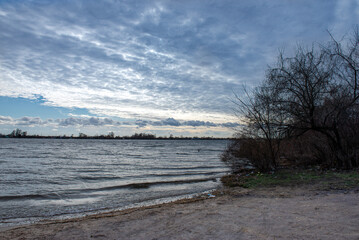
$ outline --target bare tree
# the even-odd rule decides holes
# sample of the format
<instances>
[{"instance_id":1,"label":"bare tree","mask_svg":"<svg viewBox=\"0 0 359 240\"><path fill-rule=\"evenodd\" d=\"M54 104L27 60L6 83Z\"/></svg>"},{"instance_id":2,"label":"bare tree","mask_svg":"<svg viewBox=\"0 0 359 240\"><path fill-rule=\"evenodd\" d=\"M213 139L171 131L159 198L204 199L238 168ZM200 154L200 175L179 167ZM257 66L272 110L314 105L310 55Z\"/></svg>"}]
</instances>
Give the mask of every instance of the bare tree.
<instances>
[{"instance_id":1,"label":"bare tree","mask_svg":"<svg viewBox=\"0 0 359 240\"><path fill-rule=\"evenodd\" d=\"M352 34L351 38L346 41L346 45L344 48L342 43L336 40L330 32L331 40L327 47L323 47L326 51L328 55L334 59L336 63L335 68L335 73L338 78L338 81L343 82L343 86L347 88L348 92L351 96L353 102L358 101L359 95L359 32L359 26L356 26Z\"/></svg>"},{"instance_id":2,"label":"bare tree","mask_svg":"<svg viewBox=\"0 0 359 240\"><path fill-rule=\"evenodd\" d=\"M261 139L265 141L269 154L262 164L262 169L276 168L276 161L280 155L280 144L282 139L295 138L296 143L301 140L300 145L313 145L305 148L313 150L312 156L321 157L323 162L332 167L348 169L359 166L359 84L358 80L359 70L359 31L357 27L352 37L347 42L346 48L332 37L331 41L326 47L313 45L312 48L306 49L298 46L294 57L285 57L283 53L279 54L277 64L267 70L266 78L262 85L250 93L245 90L242 96L235 95L236 111L246 125L238 132L252 139ZM316 140L311 142L310 138Z\"/></svg>"},{"instance_id":3,"label":"bare tree","mask_svg":"<svg viewBox=\"0 0 359 240\"><path fill-rule=\"evenodd\" d=\"M331 41L327 46L323 48L331 59L335 62L334 68L336 87L333 91L332 97L327 104L331 110L331 121L329 121L329 126L336 130L334 132L337 143L334 147L337 151L338 163L343 165L344 168L350 168L359 166L359 143L359 118L359 47L359 27L356 26L350 38L343 42L343 40L340 42L335 39L330 32Z\"/></svg>"},{"instance_id":4,"label":"bare tree","mask_svg":"<svg viewBox=\"0 0 359 240\"><path fill-rule=\"evenodd\" d=\"M284 130L283 125L285 118L282 111L279 110L278 105L279 101L276 101L276 97L278 97L278 93L275 88L271 88L263 84L263 85L255 89L250 93L243 87L243 97L236 95L234 102L236 106L236 111L238 116L241 117L244 124L238 134L241 135L242 147L245 145L244 141L248 141L248 137L256 140L249 143L253 145L257 144L257 151L261 148L261 153L255 156L251 154L251 159L256 167L263 171L267 171L277 167L277 160L279 156L280 144L284 134Z\"/></svg>"}]
</instances>

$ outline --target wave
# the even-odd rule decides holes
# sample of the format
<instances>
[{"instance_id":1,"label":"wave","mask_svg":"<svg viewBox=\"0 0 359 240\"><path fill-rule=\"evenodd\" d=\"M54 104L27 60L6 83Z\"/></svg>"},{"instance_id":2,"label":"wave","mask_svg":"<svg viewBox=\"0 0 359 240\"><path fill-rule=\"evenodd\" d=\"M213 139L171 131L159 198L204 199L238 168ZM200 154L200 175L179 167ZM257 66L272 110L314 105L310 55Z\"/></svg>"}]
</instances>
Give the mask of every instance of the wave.
<instances>
[{"instance_id":1,"label":"wave","mask_svg":"<svg viewBox=\"0 0 359 240\"><path fill-rule=\"evenodd\" d=\"M62 199L70 197L74 195L78 198L85 197L78 194L85 193L94 192L109 191L123 189L138 189L149 188L156 185L170 185L185 184L205 182L212 181L218 181L214 176L209 178L195 179L190 179L167 181L141 182L125 184L121 185L109 186L97 188L75 189L71 189L63 191L56 192L52 192L41 194L34 194L16 195L0 196L0 202L4 201L19 200L41 200L58 199Z\"/></svg>"},{"instance_id":2,"label":"wave","mask_svg":"<svg viewBox=\"0 0 359 240\"><path fill-rule=\"evenodd\" d=\"M187 156L190 155L194 155L191 153L181 153L177 152L176 155L183 155Z\"/></svg>"},{"instance_id":3,"label":"wave","mask_svg":"<svg viewBox=\"0 0 359 240\"><path fill-rule=\"evenodd\" d=\"M105 165L109 166L132 166L135 164L131 163L109 163Z\"/></svg>"},{"instance_id":4,"label":"wave","mask_svg":"<svg viewBox=\"0 0 359 240\"><path fill-rule=\"evenodd\" d=\"M0 150L15 150L15 148L13 147L0 147Z\"/></svg>"},{"instance_id":5,"label":"wave","mask_svg":"<svg viewBox=\"0 0 359 240\"><path fill-rule=\"evenodd\" d=\"M187 167L160 167L142 168L142 169L159 170L199 170L216 169L227 169L221 165L216 165L214 166L205 166Z\"/></svg>"},{"instance_id":6,"label":"wave","mask_svg":"<svg viewBox=\"0 0 359 240\"><path fill-rule=\"evenodd\" d=\"M59 194L55 193L50 193L46 194L34 194L20 195L16 195L0 196L0 202L2 201L19 200L38 200L55 199L61 199L61 197Z\"/></svg>"},{"instance_id":7,"label":"wave","mask_svg":"<svg viewBox=\"0 0 359 240\"><path fill-rule=\"evenodd\" d=\"M201 151L208 152L223 152L223 149L200 149Z\"/></svg>"},{"instance_id":8,"label":"wave","mask_svg":"<svg viewBox=\"0 0 359 240\"><path fill-rule=\"evenodd\" d=\"M139 157L143 157L145 155L139 154L134 154L127 153L123 154L120 154L128 157L137 157L135 158Z\"/></svg>"},{"instance_id":9,"label":"wave","mask_svg":"<svg viewBox=\"0 0 359 240\"><path fill-rule=\"evenodd\" d=\"M146 177L171 177L188 176L205 175L209 175L224 174L224 172L222 171L218 172L219 171L215 172L193 172L181 173L175 174L177 173L172 173L154 174L150 174L143 176Z\"/></svg>"},{"instance_id":10,"label":"wave","mask_svg":"<svg viewBox=\"0 0 359 240\"><path fill-rule=\"evenodd\" d=\"M102 169L77 169L76 172L82 172L86 173L93 172L99 173L103 171Z\"/></svg>"},{"instance_id":11,"label":"wave","mask_svg":"<svg viewBox=\"0 0 359 240\"><path fill-rule=\"evenodd\" d=\"M15 158L20 159L45 159L49 158L50 155L46 155L40 154L42 155L38 154L40 155L28 155L24 154L26 155L21 155L15 156Z\"/></svg>"},{"instance_id":12,"label":"wave","mask_svg":"<svg viewBox=\"0 0 359 240\"><path fill-rule=\"evenodd\" d=\"M110 176L81 176L77 177L77 179L82 180L116 180L121 179L124 177Z\"/></svg>"},{"instance_id":13,"label":"wave","mask_svg":"<svg viewBox=\"0 0 359 240\"><path fill-rule=\"evenodd\" d=\"M145 182L133 183L121 185L111 186L93 189L88 189L86 190L95 191L100 191L113 190L127 188L131 188L135 189L140 188L148 188L155 185L171 185L178 184L195 183L211 181L218 181L213 177L209 177L211 178L193 179L176 180L168 181L163 181Z\"/></svg>"},{"instance_id":14,"label":"wave","mask_svg":"<svg viewBox=\"0 0 359 240\"><path fill-rule=\"evenodd\" d=\"M146 148L150 148L161 147L165 147L165 145L163 144L155 144L151 145L144 145L140 147Z\"/></svg>"},{"instance_id":15,"label":"wave","mask_svg":"<svg viewBox=\"0 0 359 240\"><path fill-rule=\"evenodd\" d=\"M67 156L57 156L53 158L59 159L70 160L90 160L87 158L81 157Z\"/></svg>"}]
</instances>

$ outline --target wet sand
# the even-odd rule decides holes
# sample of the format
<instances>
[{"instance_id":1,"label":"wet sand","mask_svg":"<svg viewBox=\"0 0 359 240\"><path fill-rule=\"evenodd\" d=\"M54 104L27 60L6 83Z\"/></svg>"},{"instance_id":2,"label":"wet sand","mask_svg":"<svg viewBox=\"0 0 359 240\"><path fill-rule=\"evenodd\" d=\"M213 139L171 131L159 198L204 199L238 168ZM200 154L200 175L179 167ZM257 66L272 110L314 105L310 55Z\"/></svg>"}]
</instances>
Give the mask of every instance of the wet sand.
<instances>
[{"instance_id":1,"label":"wet sand","mask_svg":"<svg viewBox=\"0 0 359 240\"><path fill-rule=\"evenodd\" d=\"M159 205L132 209L89 216L81 218L58 221L50 221L34 224L0 229L0 239L359 239L359 194L357 190L348 191L320 192L301 187L292 188L286 187L278 187L253 190L235 189L218 191L215 198L202 197L189 200L185 200Z\"/></svg>"}]
</instances>

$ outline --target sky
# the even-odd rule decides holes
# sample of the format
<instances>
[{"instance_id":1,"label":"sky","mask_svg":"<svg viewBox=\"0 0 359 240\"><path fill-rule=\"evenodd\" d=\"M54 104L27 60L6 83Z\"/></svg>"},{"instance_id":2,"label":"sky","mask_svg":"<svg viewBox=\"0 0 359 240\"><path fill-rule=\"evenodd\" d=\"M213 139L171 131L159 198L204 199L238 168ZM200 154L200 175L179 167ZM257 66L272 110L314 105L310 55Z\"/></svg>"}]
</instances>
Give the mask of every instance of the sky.
<instances>
[{"instance_id":1,"label":"sky","mask_svg":"<svg viewBox=\"0 0 359 240\"><path fill-rule=\"evenodd\" d=\"M17 127L30 134L51 135L76 135L81 132L89 135L106 134L111 131L120 136L143 132L164 136L198 136L231 137L240 123L232 102L235 93L240 95L243 87L250 89L259 85L264 78L266 69L275 63L279 49L290 55L298 45L311 46L313 42L327 42L330 38L328 30L338 39L348 35L359 22L359 0L255 0L218 0L144 1L94 0L0 0L0 133L7 134Z\"/></svg>"}]
</instances>

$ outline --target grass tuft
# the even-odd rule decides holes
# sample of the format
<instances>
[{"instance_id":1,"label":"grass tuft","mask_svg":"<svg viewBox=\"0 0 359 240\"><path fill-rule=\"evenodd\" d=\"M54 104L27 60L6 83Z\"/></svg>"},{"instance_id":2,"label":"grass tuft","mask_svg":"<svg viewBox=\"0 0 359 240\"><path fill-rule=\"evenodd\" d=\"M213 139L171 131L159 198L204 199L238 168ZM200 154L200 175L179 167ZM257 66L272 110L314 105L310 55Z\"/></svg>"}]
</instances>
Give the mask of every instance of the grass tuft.
<instances>
[{"instance_id":1,"label":"grass tuft","mask_svg":"<svg viewBox=\"0 0 359 240\"><path fill-rule=\"evenodd\" d=\"M343 189L351 189L359 186L359 171L357 170L339 172L335 171L319 171L315 169L306 170L288 169L281 169L275 172L265 173L254 172L254 171L241 173L224 176L221 180L224 186L231 187L256 188L261 187L284 186L294 186L314 184L318 185L322 190Z\"/></svg>"}]
</instances>

